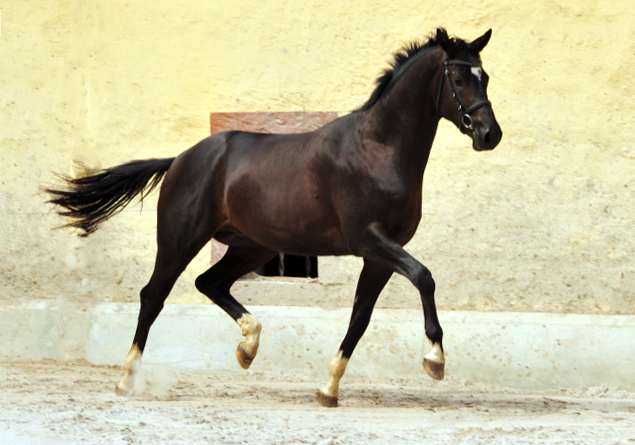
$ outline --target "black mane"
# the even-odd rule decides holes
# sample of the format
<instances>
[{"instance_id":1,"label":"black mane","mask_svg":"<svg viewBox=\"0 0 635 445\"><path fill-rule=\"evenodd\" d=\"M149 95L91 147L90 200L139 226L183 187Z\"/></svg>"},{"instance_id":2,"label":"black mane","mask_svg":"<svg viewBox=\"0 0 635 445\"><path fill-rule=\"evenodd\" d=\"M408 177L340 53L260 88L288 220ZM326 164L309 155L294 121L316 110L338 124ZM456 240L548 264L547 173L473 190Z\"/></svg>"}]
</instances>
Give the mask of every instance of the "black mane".
<instances>
[{"instance_id":1,"label":"black mane","mask_svg":"<svg viewBox=\"0 0 635 445\"><path fill-rule=\"evenodd\" d=\"M393 56L393 60L390 64L391 68L385 70L384 72L376 81L377 86L366 103L361 107L354 111L362 111L370 109L380 98L388 87L405 69L412 60L418 56L440 45L435 34L425 42L412 41L404 46ZM460 52L467 49L467 43L460 39L453 38L449 40L451 48L448 48L448 55L453 58Z\"/></svg>"}]
</instances>

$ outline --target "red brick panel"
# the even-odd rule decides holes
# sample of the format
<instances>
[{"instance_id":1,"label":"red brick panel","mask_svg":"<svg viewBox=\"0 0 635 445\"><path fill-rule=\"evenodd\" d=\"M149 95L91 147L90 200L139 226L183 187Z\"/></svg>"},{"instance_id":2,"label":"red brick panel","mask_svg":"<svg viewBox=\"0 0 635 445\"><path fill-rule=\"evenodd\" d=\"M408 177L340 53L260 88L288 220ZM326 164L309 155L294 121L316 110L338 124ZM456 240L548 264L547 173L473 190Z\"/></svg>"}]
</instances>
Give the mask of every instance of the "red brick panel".
<instances>
[{"instance_id":1,"label":"red brick panel","mask_svg":"<svg viewBox=\"0 0 635 445\"><path fill-rule=\"evenodd\" d=\"M316 129L330 122L338 117L338 112L256 112L252 113L211 113L210 118L211 135L223 131L236 130L263 133L297 133L311 131Z\"/></svg>"}]
</instances>

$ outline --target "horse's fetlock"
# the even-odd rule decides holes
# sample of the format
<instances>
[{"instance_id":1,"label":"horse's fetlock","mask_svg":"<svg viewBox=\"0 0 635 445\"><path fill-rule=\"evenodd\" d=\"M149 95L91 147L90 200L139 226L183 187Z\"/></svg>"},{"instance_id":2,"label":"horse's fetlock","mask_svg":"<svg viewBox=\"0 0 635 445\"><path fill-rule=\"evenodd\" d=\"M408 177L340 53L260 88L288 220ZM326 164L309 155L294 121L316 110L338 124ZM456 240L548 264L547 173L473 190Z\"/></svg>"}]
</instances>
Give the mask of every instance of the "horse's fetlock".
<instances>
[{"instance_id":1,"label":"horse's fetlock","mask_svg":"<svg viewBox=\"0 0 635 445\"><path fill-rule=\"evenodd\" d=\"M441 327L440 326L437 326L433 327L426 327L426 337L433 343L437 343L441 346L443 335L443 331Z\"/></svg>"}]
</instances>

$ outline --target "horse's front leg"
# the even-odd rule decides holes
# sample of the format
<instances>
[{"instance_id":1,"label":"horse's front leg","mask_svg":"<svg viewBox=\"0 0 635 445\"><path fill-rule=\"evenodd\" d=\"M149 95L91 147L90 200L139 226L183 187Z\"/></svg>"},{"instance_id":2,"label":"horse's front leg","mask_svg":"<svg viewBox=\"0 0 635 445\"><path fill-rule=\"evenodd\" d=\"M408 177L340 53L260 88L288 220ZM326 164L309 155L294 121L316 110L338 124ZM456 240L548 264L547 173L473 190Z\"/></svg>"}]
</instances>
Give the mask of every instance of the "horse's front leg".
<instances>
[{"instance_id":1,"label":"horse's front leg","mask_svg":"<svg viewBox=\"0 0 635 445\"><path fill-rule=\"evenodd\" d=\"M423 305L426 335L432 346L431 351L424 357L423 366L430 376L436 380L442 380L444 376L445 361L442 343L443 332L438 319L434 297L435 283L429 270L415 259L398 244L385 235L379 224L375 223L370 225L358 239L355 250L355 254L379 263L409 279L419 291Z\"/></svg>"},{"instance_id":2,"label":"horse's front leg","mask_svg":"<svg viewBox=\"0 0 635 445\"><path fill-rule=\"evenodd\" d=\"M329 377L325 386L317 394L318 403L326 407L338 407L339 383L345 371L349 360L358 342L364 333L369 323L377 298L392 274L394 272L381 264L365 260L364 266L359 279L355 296L355 300L348 330L338 352L329 365Z\"/></svg>"}]
</instances>

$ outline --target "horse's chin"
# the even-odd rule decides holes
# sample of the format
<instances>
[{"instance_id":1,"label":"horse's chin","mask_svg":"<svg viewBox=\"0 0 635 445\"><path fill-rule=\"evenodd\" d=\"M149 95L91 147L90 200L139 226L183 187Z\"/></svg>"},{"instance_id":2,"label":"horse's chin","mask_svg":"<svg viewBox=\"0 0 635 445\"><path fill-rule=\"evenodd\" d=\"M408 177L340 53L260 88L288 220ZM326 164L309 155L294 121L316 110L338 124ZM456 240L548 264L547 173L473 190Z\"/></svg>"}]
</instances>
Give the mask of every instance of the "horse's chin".
<instances>
[{"instance_id":1,"label":"horse's chin","mask_svg":"<svg viewBox=\"0 0 635 445\"><path fill-rule=\"evenodd\" d=\"M489 147L485 146L485 144L481 145L476 139L473 139L473 143L472 145L474 150L479 152L484 151L489 151L494 149L496 145Z\"/></svg>"},{"instance_id":2,"label":"horse's chin","mask_svg":"<svg viewBox=\"0 0 635 445\"><path fill-rule=\"evenodd\" d=\"M488 150L484 148L476 141L478 140L473 139L473 143L472 145L474 150L479 152L481 151L485 151Z\"/></svg>"}]
</instances>

